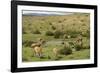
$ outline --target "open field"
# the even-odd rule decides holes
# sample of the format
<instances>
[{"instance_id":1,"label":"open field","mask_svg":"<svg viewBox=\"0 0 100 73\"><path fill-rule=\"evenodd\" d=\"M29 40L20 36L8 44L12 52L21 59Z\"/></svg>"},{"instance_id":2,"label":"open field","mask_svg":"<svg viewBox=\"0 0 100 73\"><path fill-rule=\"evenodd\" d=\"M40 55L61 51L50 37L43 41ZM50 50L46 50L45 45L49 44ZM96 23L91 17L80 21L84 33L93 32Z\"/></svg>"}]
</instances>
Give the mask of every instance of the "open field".
<instances>
[{"instance_id":1,"label":"open field","mask_svg":"<svg viewBox=\"0 0 100 73\"><path fill-rule=\"evenodd\" d=\"M33 53L31 49L29 48L31 47L26 47L25 49L24 47L23 53L24 55L22 56L26 58L23 58L23 61L26 62L39 61L48 61L61 60L76 60L87 59L91 58L90 57L89 53L90 55L90 50L88 49L83 50L75 52L72 52L74 53L66 56L67 55L60 55L58 59L55 59L54 55L52 53L52 48L43 48L44 50L44 55L45 57L41 59L42 58L34 57L33 58ZM49 55L51 58L48 58Z\"/></svg>"},{"instance_id":2,"label":"open field","mask_svg":"<svg viewBox=\"0 0 100 73\"><path fill-rule=\"evenodd\" d=\"M22 61L26 62L37 61L46 61L63 60L72 60L85 59L89 59L90 57L90 15L87 13L72 13L74 14L55 16L37 16L23 15L23 25L22 23L23 27L22 29L23 33L22 40L23 45L22 52L22 57L23 57ZM36 57L34 56L34 52L32 50L31 45L33 42L37 42L39 38L43 38L41 39L45 40L45 43L41 46L43 50L43 58ZM62 49L64 45L62 44L63 42L68 43L73 43L68 45L70 45L71 52L72 51L71 53L67 55L59 53L60 54L56 57L55 57L53 52L53 48L56 48L60 50ZM76 41L76 40L79 35L81 35L82 39L82 45L79 49L78 47L79 50L76 49L75 45L72 44ZM65 50L66 52L66 49Z\"/></svg>"}]
</instances>

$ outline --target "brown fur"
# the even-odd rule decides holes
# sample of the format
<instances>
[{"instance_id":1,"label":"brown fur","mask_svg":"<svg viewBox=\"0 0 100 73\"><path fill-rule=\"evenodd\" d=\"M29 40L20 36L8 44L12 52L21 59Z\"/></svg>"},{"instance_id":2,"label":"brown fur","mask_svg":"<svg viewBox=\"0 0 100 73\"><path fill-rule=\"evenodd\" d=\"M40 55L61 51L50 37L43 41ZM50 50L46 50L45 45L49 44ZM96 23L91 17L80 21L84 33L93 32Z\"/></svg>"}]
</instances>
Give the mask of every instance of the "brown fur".
<instances>
[{"instance_id":1,"label":"brown fur","mask_svg":"<svg viewBox=\"0 0 100 73\"><path fill-rule=\"evenodd\" d=\"M57 48L53 48L53 52L55 57L57 57L59 52L59 49Z\"/></svg>"},{"instance_id":2,"label":"brown fur","mask_svg":"<svg viewBox=\"0 0 100 73\"><path fill-rule=\"evenodd\" d=\"M78 36L76 40L76 43L82 46L82 36Z\"/></svg>"},{"instance_id":3,"label":"brown fur","mask_svg":"<svg viewBox=\"0 0 100 73\"><path fill-rule=\"evenodd\" d=\"M43 48L42 50L41 45L45 43L45 41L41 39L39 39L39 42L35 43L32 44L31 47L33 51L35 56L41 57L42 56L42 52Z\"/></svg>"},{"instance_id":4,"label":"brown fur","mask_svg":"<svg viewBox=\"0 0 100 73\"><path fill-rule=\"evenodd\" d=\"M44 50L40 47L37 46L32 49L34 53L34 55L38 57L42 57L42 53L43 51L41 50Z\"/></svg>"}]
</instances>

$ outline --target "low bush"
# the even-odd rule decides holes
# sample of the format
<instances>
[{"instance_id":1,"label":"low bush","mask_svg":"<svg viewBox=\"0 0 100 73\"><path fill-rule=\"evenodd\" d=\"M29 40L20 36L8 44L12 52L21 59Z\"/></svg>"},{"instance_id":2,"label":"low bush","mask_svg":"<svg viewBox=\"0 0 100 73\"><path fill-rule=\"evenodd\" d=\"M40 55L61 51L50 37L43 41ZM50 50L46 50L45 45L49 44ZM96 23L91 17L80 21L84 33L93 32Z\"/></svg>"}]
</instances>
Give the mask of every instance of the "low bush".
<instances>
[{"instance_id":1,"label":"low bush","mask_svg":"<svg viewBox=\"0 0 100 73\"><path fill-rule=\"evenodd\" d=\"M71 34L71 38L76 38L78 35L79 34Z\"/></svg>"},{"instance_id":2,"label":"low bush","mask_svg":"<svg viewBox=\"0 0 100 73\"><path fill-rule=\"evenodd\" d=\"M80 34L82 33L80 31L68 30L64 32L66 33L65 34L72 36L71 37L71 38L75 38Z\"/></svg>"},{"instance_id":3,"label":"low bush","mask_svg":"<svg viewBox=\"0 0 100 73\"><path fill-rule=\"evenodd\" d=\"M75 46L75 50L78 51L80 51L82 48L82 46L77 44Z\"/></svg>"},{"instance_id":4,"label":"low bush","mask_svg":"<svg viewBox=\"0 0 100 73\"><path fill-rule=\"evenodd\" d=\"M73 54L72 53L72 49L69 47L64 46L62 49L60 49L59 53L65 55Z\"/></svg>"},{"instance_id":5,"label":"low bush","mask_svg":"<svg viewBox=\"0 0 100 73\"><path fill-rule=\"evenodd\" d=\"M34 42L30 40L24 40L26 41L22 41L22 44L27 47L30 46L32 46L30 45Z\"/></svg>"},{"instance_id":6,"label":"low bush","mask_svg":"<svg viewBox=\"0 0 100 73\"><path fill-rule=\"evenodd\" d=\"M23 34L27 34L27 32L26 31L22 31Z\"/></svg>"},{"instance_id":7,"label":"low bush","mask_svg":"<svg viewBox=\"0 0 100 73\"><path fill-rule=\"evenodd\" d=\"M24 26L22 29L22 33L25 34L27 34L27 32Z\"/></svg>"},{"instance_id":8,"label":"low bush","mask_svg":"<svg viewBox=\"0 0 100 73\"><path fill-rule=\"evenodd\" d=\"M49 25L53 25L50 21Z\"/></svg>"},{"instance_id":9,"label":"low bush","mask_svg":"<svg viewBox=\"0 0 100 73\"><path fill-rule=\"evenodd\" d=\"M63 35L63 32L56 30L54 33L54 38L61 38L59 37Z\"/></svg>"},{"instance_id":10,"label":"low bush","mask_svg":"<svg viewBox=\"0 0 100 73\"><path fill-rule=\"evenodd\" d=\"M38 30L36 30L31 32L34 34L40 34L42 33Z\"/></svg>"},{"instance_id":11,"label":"low bush","mask_svg":"<svg viewBox=\"0 0 100 73\"><path fill-rule=\"evenodd\" d=\"M45 35L49 36L53 36L55 34L51 31L46 31Z\"/></svg>"},{"instance_id":12,"label":"low bush","mask_svg":"<svg viewBox=\"0 0 100 73\"><path fill-rule=\"evenodd\" d=\"M24 57L22 57L22 61L29 61L29 59Z\"/></svg>"},{"instance_id":13,"label":"low bush","mask_svg":"<svg viewBox=\"0 0 100 73\"><path fill-rule=\"evenodd\" d=\"M82 36L85 37L89 38L90 36L90 31L88 29L86 32L82 33Z\"/></svg>"},{"instance_id":14,"label":"low bush","mask_svg":"<svg viewBox=\"0 0 100 73\"><path fill-rule=\"evenodd\" d=\"M90 49L90 45L83 45L82 48L85 49Z\"/></svg>"},{"instance_id":15,"label":"low bush","mask_svg":"<svg viewBox=\"0 0 100 73\"><path fill-rule=\"evenodd\" d=\"M54 26L52 26L52 29L55 30L57 28Z\"/></svg>"}]
</instances>

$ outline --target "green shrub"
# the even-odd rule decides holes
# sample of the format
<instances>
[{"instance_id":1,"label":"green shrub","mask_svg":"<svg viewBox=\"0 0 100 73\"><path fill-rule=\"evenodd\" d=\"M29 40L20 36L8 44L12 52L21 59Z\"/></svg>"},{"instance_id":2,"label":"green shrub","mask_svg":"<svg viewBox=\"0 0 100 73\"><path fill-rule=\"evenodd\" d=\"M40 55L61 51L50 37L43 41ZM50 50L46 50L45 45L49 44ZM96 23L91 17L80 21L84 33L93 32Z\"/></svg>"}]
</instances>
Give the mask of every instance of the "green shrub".
<instances>
[{"instance_id":1,"label":"green shrub","mask_svg":"<svg viewBox=\"0 0 100 73\"><path fill-rule=\"evenodd\" d=\"M70 45L74 45L74 44L71 40L69 43Z\"/></svg>"},{"instance_id":2,"label":"green shrub","mask_svg":"<svg viewBox=\"0 0 100 73\"><path fill-rule=\"evenodd\" d=\"M61 23L63 21L60 20L57 22Z\"/></svg>"},{"instance_id":3,"label":"green shrub","mask_svg":"<svg viewBox=\"0 0 100 73\"><path fill-rule=\"evenodd\" d=\"M22 28L22 33L25 34L27 34L25 27Z\"/></svg>"},{"instance_id":4,"label":"green shrub","mask_svg":"<svg viewBox=\"0 0 100 73\"><path fill-rule=\"evenodd\" d=\"M78 51L80 51L82 48L82 46L78 44L75 45L75 50Z\"/></svg>"},{"instance_id":5,"label":"green shrub","mask_svg":"<svg viewBox=\"0 0 100 73\"><path fill-rule=\"evenodd\" d=\"M54 33L50 31L46 31L45 35L49 36L53 36L54 34Z\"/></svg>"},{"instance_id":6,"label":"green shrub","mask_svg":"<svg viewBox=\"0 0 100 73\"><path fill-rule=\"evenodd\" d=\"M38 30L36 30L31 33L35 34L40 34L42 33Z\"/></svg>"},{"instance_id":7,"label":"green shrub","mask_svg":"<svg viewBox=\"0 0 100 73\"><path fill-rule=\"evenodd\" d=\"M42 27L39 28L42 29Z\"/></svg>"},{"instance_id":8,"label":"green shrub","mask_svg":"<svg viewBox=\"0 0 100 73\"><path fill-rule=\"evenodd\" d=\"M83 18L82 20L79 21L84 22Z\"/></svg>"},{"instance_id":9,"label":"green shrub","mask_svg":"<svg viewBox=\"0 0 100 73\"><path fill-rule=\"evenodd\" d=\"M72 53L72 49L69 47L64 46L62 49L60 49L59 53L65 55L73 54Z\"/></svg>"},{"instance_id":10,"label":"green shrub","mask_svg":"<svg viewBox=\"0 0 100 73\"><path fill-rule=\"evenodd\" d=\"M24 57L22 57L22 61L29 61L29 59Z\"/></svg>"},{"instance_id":11,"label":"green shrub","mask_svg":"<svg viewBox=\"0 0 100 73\"><path fill-rule=\"evenodd\" d=\"M27 32L22 30L23 35L24 34L27 34Z\"/></svg>"},{"instance_id":12,"label":"green shrub","mask_svg":"<svg viewBox=\"0 0 100 73\"><path fill-rule=\"evenodd\" d=\"M82 36L85 37L89 38L90 36L90 31L88 29L86 32L82 33Z\"/></svg>"},{"instance_id":13,"label":"green shrub","mask_svg":"<svg viewBox=\"0 0 100 73\"><path fill-rule=\"evenodd\" d=\"M63 33L63 32L57 30L57 31L54 32L54 38L60 38L61 35L62 37Z\"/></svg>"},{"instance_id":14,"label":"green shrub","mask_svg":"<svg viewBox=\"0 0 100 73\"><path fill-rule=\"evenodd\" d=\"M76 38L78 35L79 34L71 34L71 38Z\"/></svg>"},{"instance_id":15,"label":"green shrub","mask_svg":"<svg viewBox=\"0 0 100 73\"><path fill-rule=\"evenodd\" d=\"M83 46L76 44L75 46L75 50L78 51L82 50L83 49L90 49L90 45L86 44L87 45L81 45Z\"/></svg>"},{"instance_id":16,"label":"green shrub","mask_svg":"<svg viewBox=\"0 0 100 73\"><path fill-rule=\"evenodd\" d=\"M51 21L49 24L50 25L52 25Z\"/></svg>"},{"instance_id":17,"label":"green shrub","mask_svg":"<svg viewBox=\"0 0 100 73\"><path fill-rule=\"evenodd\" d=\"M30 45L34 42L30 40L24 40L26 41L22 41L22 44L27 47L28 46L32 46Z\"/></svg>"},{"instance_id":18,"label":"green shrub","mask_svg":"<svg viewBox=\"0 0 100 73\"><path fill-rule=\"evenodd\" d=\"M90 49L90 45L86 44L88 45L83 45L82 48L85 49Z\"/></svg>"},{"instance_id":19,"label":"green shrub","mask_svg":"<svg viewBox=\"0 0 100 73\"><path fill-rule=\"evenodd\" d=\"M80 31L68 30L64 32L66 33L65 34L72 36L71 37L71 38L75 38L80 34L82 33Z\"/></svg>"},{"instance_id":20,"label":"green shrub","mask_svg":"<svg viewBox=\"0 0 100 73\"><path fill-rule=\"evenodd\" d=\"M53 26L52 25L52 29L55 30L57 28Z\"/></svg>"}]
</instances>

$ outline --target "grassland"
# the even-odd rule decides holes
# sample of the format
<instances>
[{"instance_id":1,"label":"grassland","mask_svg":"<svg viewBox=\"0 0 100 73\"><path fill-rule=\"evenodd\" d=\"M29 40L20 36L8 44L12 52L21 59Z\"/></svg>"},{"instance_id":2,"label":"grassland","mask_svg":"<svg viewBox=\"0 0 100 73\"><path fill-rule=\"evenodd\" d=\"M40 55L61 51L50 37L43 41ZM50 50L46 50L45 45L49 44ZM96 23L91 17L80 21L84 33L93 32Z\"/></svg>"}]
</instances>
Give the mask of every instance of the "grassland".
<instances>
[{"instance_id":1,"label":"grassland","mask_svg":"<svg viewBox=\"0 0 100 73\"><path fill-rule=\"evenodd\" d=\"M23 43L22 54L23 59L21 60L25 62L42 61L51 61L56 60L54 56L52 50L52 49L56 47L56 48L60 49L62 48L62 44L60 44L64 41L63 40L66 42L73 42L76 38L78 35L82 35L83 41L82 40L83 44L83 48L79 51L73 51L72 54L66 55L59 54L59 58L57 60L72 60L85 59L89 59L90 57L90 46L89 48L90 44L90 15L87 13L74 13L74 14L58 16L24 16L23 14L23 20L22 18L23 22L23 31L22 29L23 33L22 39ZM39 39L37 38L41 38L45 40L46 42L43 46L42 44L44 58L41 59L41 58L34 57L33 54L32 50L30 46L31 46L32 42L35 42ZM59 35L54 32L59 31L60 33ZM49 36L47 33L49 30ZM70 38L66 37L69 36L70 36Z\"/></svg>"}]
</instances>

